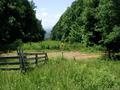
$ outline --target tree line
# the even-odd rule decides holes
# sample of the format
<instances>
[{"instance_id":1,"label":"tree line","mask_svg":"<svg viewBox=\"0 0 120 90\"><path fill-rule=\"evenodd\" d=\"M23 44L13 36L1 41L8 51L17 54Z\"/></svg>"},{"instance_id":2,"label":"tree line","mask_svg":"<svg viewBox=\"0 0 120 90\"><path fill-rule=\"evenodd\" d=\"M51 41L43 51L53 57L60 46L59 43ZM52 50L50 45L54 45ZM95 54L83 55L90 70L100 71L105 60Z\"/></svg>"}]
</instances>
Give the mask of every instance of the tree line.
<instances>
[{"instance_id":1,"label":"tree line","mask_svg":"<svg viewBox=\"0 0 120 90\"><path fill-rule=\"evenodd\" d=\"M66 41L71 43L75 42L79 42L85 45L86 46L101 45L99 46L105 47L106 51L108 51L110 57L111 56L111 51L112 53L113 54L120 51L120 0L77 0L72 3L71 7L68 7L67 9L61 17L60 19L54 27L52 31L52 39L55 40L59 40Z\"/></svg>"},{"instance_id":2,"label":"tree line","mask_svg":"<svg viewBox=\"0 0 120 90\"><path fill-rule=\"evenodd\" d=\"M35 5L32 0L31 2L27 0L0 0L0 46L1 46L5 45L10 44L19 39L23 40L21 41L23 42L27 42L31 41L35 42L40 41L44 39L45 32L41 24L41 21L36 18L35 13L36 13L35 10Z\"/></svg>"}]
</instances>

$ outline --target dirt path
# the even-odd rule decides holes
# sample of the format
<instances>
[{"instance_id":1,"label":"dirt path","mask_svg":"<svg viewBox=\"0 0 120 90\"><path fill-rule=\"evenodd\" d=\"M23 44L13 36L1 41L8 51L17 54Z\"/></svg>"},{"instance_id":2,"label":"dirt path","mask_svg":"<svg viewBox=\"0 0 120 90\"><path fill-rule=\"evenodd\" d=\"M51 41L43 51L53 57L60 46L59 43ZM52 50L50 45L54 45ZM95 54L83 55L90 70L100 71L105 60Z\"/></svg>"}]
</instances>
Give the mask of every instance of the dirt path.
<instances>
[{"instance_id":1,"label":"dirt path","mask_svg":"<svg viewBox=\"0 0 120 90\"><path fill-rule=\"evenodd\" d=\"M77 59L75 60L86 59L96 58L100 57L100 54L87 54L81 53L77 51L72 51L68 52L70 51L67 51L63 52L63 57L69 59ZM50 52L47 52L49 58L53 58L62 57L62 52L58 51L52 52L54 51ZM16 55L16 52L11 53L1 54L0 55L1 56L9 56Z\"/></svg>"},{"instance_id":2,"label":"dirt path","mask_svg":"<svg viewBox=\"0 0 120 90\"><path fill-rule=\"evenodd\" d=\"M84 54L77 51L76 52L70 51L72 52L63 52L63 54L64 58L71 59L77 59L75 60L86 59L97 58L101 56L98 54ZM61 57L62 56L62 52L48 52L48 55L50 58L55 57L53 58L57 57Z\"/></svg>"}]
</instances>

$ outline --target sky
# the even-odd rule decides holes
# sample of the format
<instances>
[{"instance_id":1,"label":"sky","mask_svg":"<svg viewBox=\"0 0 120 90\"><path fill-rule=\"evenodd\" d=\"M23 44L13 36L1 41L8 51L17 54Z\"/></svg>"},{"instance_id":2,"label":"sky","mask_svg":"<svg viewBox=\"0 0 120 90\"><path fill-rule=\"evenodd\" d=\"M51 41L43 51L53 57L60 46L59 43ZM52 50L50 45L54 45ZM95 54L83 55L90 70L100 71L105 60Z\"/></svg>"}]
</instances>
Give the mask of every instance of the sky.
<instances>
[{"instance_id":1,"label":"sky","mask_svg":"<svg viewBox=\"0 0 120 90\"><path fill-rule=\"evenodd\" d=\"M36 15L39 20L42 20L42 24L44 29L47 30L48 29L52 29L52 27L56 24L60 17L64 12L67 8L68 7L72 4L73 1L76 1L74 0L33 0L33 2L34 2L36 7L38 7L34 10L36 10Z\"/></svg>"}]
</instances>

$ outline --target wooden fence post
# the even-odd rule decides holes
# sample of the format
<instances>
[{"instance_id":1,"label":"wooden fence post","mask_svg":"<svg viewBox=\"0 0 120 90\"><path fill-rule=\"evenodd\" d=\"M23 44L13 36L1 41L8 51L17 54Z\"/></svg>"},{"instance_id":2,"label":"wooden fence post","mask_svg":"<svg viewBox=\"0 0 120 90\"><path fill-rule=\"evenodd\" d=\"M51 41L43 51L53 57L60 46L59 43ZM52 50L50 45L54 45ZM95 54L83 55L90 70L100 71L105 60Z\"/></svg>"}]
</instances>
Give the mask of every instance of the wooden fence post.
<instances>
[{"instance_id":1,"label":"wooden fence post","mask_svg":"<svg viewBox=\"0 0 120 90\"><path fill-rule=\"evenodd\" d=\"M62 60L64 57L63 51L62 50Z\"/></svg>"},{"instance_id":2,"label":"wooden fence post","mask_svg":"<svg viewBox=\"0 0 120 90\"><path fill-rule=\"evenodd\" d=\"M48 60L48 56L46 52L45 54L45 62L46 64Z\"/></svg>"},{"instance_id":3,"label":"wooden fence post","mask_svg":"<svg viewBox=\"0 0 120 90\"><path fill-rule=\"evenodd\" d=\"M25 63L25 58L24 60L25 57L23 51L24 50L19 47L17 51L19 56L20 68L21 73L22 72L26 72Z\"/></svg>"},{"instance_id":4,"label":"wooden fence post","mask_svg":"<svg viewBox=\"0 0 120 90\"><path fill-rule=\"evenodd\" d=\"M35 64L38 65L38 54L36 54L35 57Z\"/></svg>"}]
</instances>

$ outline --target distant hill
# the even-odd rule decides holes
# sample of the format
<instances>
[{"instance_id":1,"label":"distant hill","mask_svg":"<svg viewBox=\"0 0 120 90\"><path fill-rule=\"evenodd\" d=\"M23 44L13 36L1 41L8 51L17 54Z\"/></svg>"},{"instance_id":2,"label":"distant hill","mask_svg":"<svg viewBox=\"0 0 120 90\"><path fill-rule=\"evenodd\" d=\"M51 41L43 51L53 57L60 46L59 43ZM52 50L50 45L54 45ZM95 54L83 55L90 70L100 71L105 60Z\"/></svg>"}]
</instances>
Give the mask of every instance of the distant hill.
<instances>
[{"instance_id":1,"label":"distant hill","mask_svg":"<svg viewBox=\"0 0 120 90\"><path fill-rule=\"evenodd\" d=\"M48 39L50 39L51 33L51 29L47 29L46 32L45 36L45 40Z\"/></svg>"}]
</instances>

